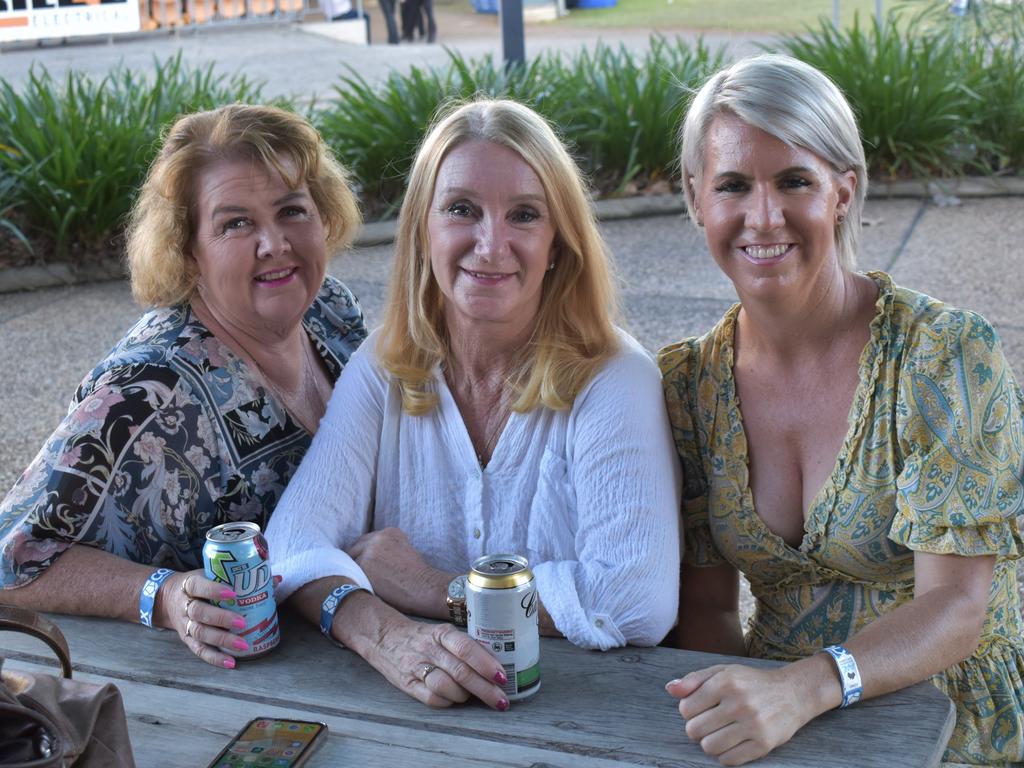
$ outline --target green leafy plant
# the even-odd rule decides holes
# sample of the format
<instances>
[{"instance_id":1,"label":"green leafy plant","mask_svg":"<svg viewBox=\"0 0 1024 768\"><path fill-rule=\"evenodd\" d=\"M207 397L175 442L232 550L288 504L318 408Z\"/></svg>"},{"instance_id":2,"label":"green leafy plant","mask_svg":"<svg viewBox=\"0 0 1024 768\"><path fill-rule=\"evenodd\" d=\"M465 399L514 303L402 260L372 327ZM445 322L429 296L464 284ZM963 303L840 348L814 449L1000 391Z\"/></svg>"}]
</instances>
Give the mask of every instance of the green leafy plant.
<instances>
[{"instance_id":1,"label":"green leafy plant","mask_svg":"<svg viewBox=\"0 0 1024 768\"><path fill-rule=\"evenodd\" d=\"M412 67L406 75L392 72L382 84L375 86L353 70L341 78L341 85L335 87L336 95L316 116L316 124L322 135L352 175L368 214L388 212L401 197L411 160L425 127L450 88L450 75L437 69Z\"/></svg>"},{"instance_id":2,"label":"green leafy plant","mask_svg":"<svg viewBox=\"0 0 1024 768\"><path fill-rule=\"evenodd\" d=\"M451 52L448 66L437 68L414 68L407 74L392 73L384 82L375 86L353 70L343 77L330 103L317 114L316 122L322 134L354 176L369 216L389 215L399 206L412 159L428 125L445 104L480 94L514 99L533 107L560 129L584 168L603 190L616 190L637 176L653 179L668 177L677 159L673 133L689 97L685 86L697 84L725 60L722 51L712 52L701 42L695 47L654 36L649 51L641 57L603 44L568 61L554 54L536 57L523 66L506 68L489 57L473 61Z\"/></svg>"},{"instance_id":3,"label":"green leafy plant","mask_svg":"<svg viewBox=\"0 0 1024 768\"><path fill-rule=\"evenodd\" d=\"M28 231L51 241L58 258L67 258L71 249L104 250L129 209L134 194L151 159L159 133L166 124L180 114L239 100L259 100L261 90L243 77L227 78L213 73L213 68L189 69L183 66L180 55L157 65L152 80L121 67L97 82L81 72L72 72L60 83L44 69L33 70L22 93L7 82L0 83L0 135L5 135L9 150L0 154L0 172L19 177L19 210Z\"/></svg>"},{"instance_id":4,"label":"green leafy plant","mask_svg":"<svg viewBox=\"0 0 1024 768\"><path fill-rule=\"evenodd\" d=\"M724 62L722 49L713 52L700 41L693 47L680 40L669 42L661 36L652 36L648 51L641 57L622 47L616 49L599 43L592 53L585 50L565 68L566 81L558 85L563 98L551 115L577 147L581 163L605 191L620 192L627 183L639 177L651 182L671 176L677 164L677 144L675 134L694 88Z\"/></svg>"},{"instance_id":5,"label":"green leafy plant","mask_svg":"<svg viewBox=\"0 0 1024 768\"><path fill-rule=\"evenodd\" d=\"M963 70L959 47L950 35L914 35L901 32L893 15L883 22L874 21L868 29L862 28L859 17L851 28L839 31L826 22L799 35L783 37L781 46L794 56L819 68L833 79L850 100L858 116L870 171L880 177L945 176L980 167L979 149L984 142L978 133L981 101L972 78Z\"/></svg>"},{"instance_id":6,"label":"green leafy plant","mask_svg":"<svg viewBox=\"0 0 1024 768\"><path fill-rule=\"evenodd\" d=\"M557 127L600 194L616 194L648 184L665 185L677 167L677 127L695 89L726 60L722 49L654 36L645 54L600 44L571 58L549 53L510 69L488 57L472 61L450 51L447 65L391 74L381 83L371 83L352 69L341 78L330 101L304 109L351 173L369 219L392 215L400 205L412 159L430 122L447 103L481 94L513 98L534 107ZM995 24L995 4L986 2L985 16L952 22L944 0L919 0L909 23L895 13L886 21L839 30L827 23L781 39L781 48L827 72L847 95L859 117L871 173L884 177L952 175L972 170L1012 174L1024 168L1024 5L1012 3ZM58 81L44 69L34 70L21 90L0 79L0 225L7 243L44 245L47 257L76 260L97 252L109 252L165 126L180 114L236 101L261 101L261 87L244 78L184 67L180 55L157 65L150 79L121 67L99 81L75 71Z\"/></svg>"},{"instance_id":7,"label":"green leafy plant","mask_svg":"<svg viewBox=\"0 0 1024 768\"><path fill-rule=\"evenodd\" d=\"M1011 172L1024 166L1024 4L1018 0L1010 3L972 0L964 17L951 14L947 0L920 0L900 7L900 11L912 13L907 33L919 37L938 37L949 41L956 53L956 66L960 76L979 96L977 130L980 141L979 156L988 169L998 172Z\"/></svg>"},{"instance_id":8,"label":"green leafy plant","mask_svg":"<svg viewBox=\"0 0 1024 768\"><path fill-rule=\"evenodd\" d=\"M374 85L352 69L344 76L327 106L316 114L315 121L322 135L354 177L369 216L391 215L400 204L414 155L430 123L442 107L453 100L467 99L478 93L517 99L525 103L539 105L553 86L551 73L558 70L557 60L541 56L524 66L510 69L495 64L491 56L471 61L449 50L450 61L447 66L436 68L413 68L406 74L392 72L382 83Z\"/></svg>"},{"instance_id":9,"label":"green leafy plant","mask_svg":"<svg viewBox=\"0 0 1024 768\"><path fill-rule=\"evenodd\" d=\"M1000 172L1024 172L1024 47L1001 46L989 51L974 51L973 58L976 72L973 78L981 103L978 133L990 157L989 164L991 169Z\"/></svg>"},{"instance_id":10,"label":"green leafy plant","mask_svg":"<svg viewBox=\"0 0 1024 768\"><path fill-rule=\"evenodd\" d=\"M31 245L18 226L9 217L16 206L18 195L17 185L19 178L12 176L1 176L0 181L0 229L5 231L16 240L21 243L30 254L33 252ZM0 154L10 152L10 148L0 144Z\"/></svg>"},{"instance_id":11,"label":"green leafy plant","mask_svg":"<svg viewBox=\"0 0 1024 768\"><path fill-rule=\"evenodd\" d=\"M896 5L894 14L909 16L908 30L911 34L920 35L948 34L960 41L971 45L979 43L987 47L1010 47L1019 49L1024 43L1024 5L1018 0L1007 2L995 2L991 0L970 0L966 15L961 16L951 12L949 0L915 0Z\"/></svg>"}]
</instances>

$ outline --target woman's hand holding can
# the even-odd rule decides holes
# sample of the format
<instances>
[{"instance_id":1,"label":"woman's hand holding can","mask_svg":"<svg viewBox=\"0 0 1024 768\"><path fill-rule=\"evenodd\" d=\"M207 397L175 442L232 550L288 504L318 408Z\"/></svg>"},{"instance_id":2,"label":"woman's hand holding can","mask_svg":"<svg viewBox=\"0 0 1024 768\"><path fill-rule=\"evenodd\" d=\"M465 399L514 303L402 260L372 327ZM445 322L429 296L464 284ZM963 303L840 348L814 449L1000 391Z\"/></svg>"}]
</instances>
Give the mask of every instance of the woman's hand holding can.
<instances>
[{"instance_id":1,"label":"woman's hand holding can","mask_svg":"<svg viewBox=\"0 0 1024 768\"><path fill-rule=\"evenodd\" d=\"M238 613L213 605L208 601L232 599L236 596L231 589L205 578L202 569L175 574L166 580L156 597L157 625L174 630L193 653L211 665L227 668L235 668L235 659L221 649L232 649L243 652L249 648L247 642L231 632L246 628L246 619Z\"/></svg>"}]
</instances>

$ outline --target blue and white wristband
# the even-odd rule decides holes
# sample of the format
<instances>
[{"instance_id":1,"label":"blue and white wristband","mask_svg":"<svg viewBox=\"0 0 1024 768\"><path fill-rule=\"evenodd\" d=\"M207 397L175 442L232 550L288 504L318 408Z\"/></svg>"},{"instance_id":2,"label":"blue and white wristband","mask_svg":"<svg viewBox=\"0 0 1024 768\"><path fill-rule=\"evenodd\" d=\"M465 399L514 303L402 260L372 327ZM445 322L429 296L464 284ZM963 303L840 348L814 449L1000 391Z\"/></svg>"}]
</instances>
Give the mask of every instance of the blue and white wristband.
<instances>
[{"instance_id":1,"label":"blue and white wristband","mask_svg":"<svg viewBox=\"0 0 1024 768\"><path fill-rule=\"evenodd\" d=\"M833 658L837 668L842 688L842 701L839 708L845 708L861 700L863 692L863 687L859 670L854 656L844 647L839 644L822 649Z\"/></svg>"},{"instance_id":2,"label":"blue and white wristband","mask_svg":"<svg viewBox=\"0 0 1024 768\"><path fill-rule=\"evenodd\" d=\"M139 605L139 619L142 624L148 627L153 628L153 612L156 595L162 584L174 571L170 569L162 568L153 572L146 581L140 594Z\"/></svg>"},{"instance_id":3,"label":"blue and white wristband","mask_svg":"<svg viewBox=\"0 0 1024 768\"><path fill-rule=\"evenodd\" d=\"M370 591L359 585L350 583L341 585L330 592L323 602L321 607L320 622L320 628L322 633L330 639L334 640L331 635L331 629L334 617L338 608L343 600L352 593L356 591Z\"/></svg>"}]
</instances>

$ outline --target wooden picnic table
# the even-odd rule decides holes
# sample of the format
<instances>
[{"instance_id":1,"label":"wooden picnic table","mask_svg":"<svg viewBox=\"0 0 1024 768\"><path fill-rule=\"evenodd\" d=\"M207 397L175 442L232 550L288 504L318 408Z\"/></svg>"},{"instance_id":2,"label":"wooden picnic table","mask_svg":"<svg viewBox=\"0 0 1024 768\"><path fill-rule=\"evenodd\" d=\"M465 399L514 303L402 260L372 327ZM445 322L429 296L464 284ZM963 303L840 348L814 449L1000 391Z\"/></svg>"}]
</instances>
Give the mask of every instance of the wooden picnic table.
<instances>
[{"instance_id":1,"label":"wooden picnic table","mask_svg":"<svg viewBox=\"0 0 1024 768\"><path fill-rule=\"evenodd\" d=\"M308 765L312 768L333 766L554 768L620 768L624 765L670 767L718 765L686 737L674 700L663 691L664 683L687 672L734 658L663 648L621 648L602 653L576 648L565 640L541 640L542 688L532 699L513 703L509 713L497 713L476 702L441 710L430 709L396 689L353 652L335 647L311 626L285 614L282 645L264 658L241 663L235 671L213 668L192 655L172 631L159 632L108 620L52 615L67 637L77 679L115 682L124 696L136 760L140 768L204 767L245 723L256 717L326 721L330 737ZM928 682L821 716L755 766L938 766L953 724L954 708L949 699ZM51 653L41 642L25 635L0 633L0 651L9 666L36 671L55 671ZM772 662L742 659L740 663L770 667Z\"/></svg>"}]
</instances>

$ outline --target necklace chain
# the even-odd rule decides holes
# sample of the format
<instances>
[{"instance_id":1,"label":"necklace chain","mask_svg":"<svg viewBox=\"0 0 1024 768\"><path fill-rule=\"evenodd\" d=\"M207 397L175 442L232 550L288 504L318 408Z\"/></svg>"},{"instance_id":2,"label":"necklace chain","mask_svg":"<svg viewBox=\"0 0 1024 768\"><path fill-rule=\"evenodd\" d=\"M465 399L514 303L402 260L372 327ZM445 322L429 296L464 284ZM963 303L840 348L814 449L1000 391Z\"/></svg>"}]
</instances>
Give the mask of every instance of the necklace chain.
<instances>
[{"instance_id":1,"label":"necklace chain","mask_svg":"<svg viewBox=\"0 0 1024 768\"><path fill-rule=\"evenodd\" d=\"M486 468L491 457L491 452L511 414L511 407L506 401L506 390L503 386L499 402L500 406L497 420L486 436L486 440L481 448L476 451L476 457L481 468ZM444 369L445 379L454 397L456 389L451 366L445 364Z\"/></svg>"},{"instance_id":2,"label":"necklace chain","mask_svg":"<svg viewBox=\"0 0 1024 768\"><path fill-rule=\"evenodd\" d=\"M304 339L302 343L303 353L303 375L300 380L297 393L286 395L284 391L278 387L254 357L247 353L231 333L224 327L224 331L239 350L242 351L266 387L274 394L284 410L290 415L304 428L311 433L315 433L317 424L308 424L296 414L299 409L295 406L301 401L296 399L296 395L301 396L308 388L305 383L308 379L316 395L317 405L317 412L321 418L326 409L326 402L316 381L316 375L311 362L309 348L310 341Z\"/></svg>"},{"instance_id":3,"label":"necklace chain","mask_svg":"<svg viewBox=\"0 0 1024 768\"><path fill-rule=\"evenodd\" d=\"M309 346L313 343L300 325L301 340L303 351L303 376L300 380L297 393L287 396L271 379L253 355L249 354L222 322L216 322L217 325L235 347L236 356L240 356L243 361L252 366L259 377L269 390L274 394L284 410L297 422L311 434L315 433L319 421L326 410L326 401L318 385L315 371L312 364ZM313 424L308 425L296 415L298 410L297 403L301 402L301 397L308 388L305 383L308 379L316 395L316 411ZM203 310L201 314L209 312L200 286L199 295L202 300ZM300 400L296 401L296 394L300 397ZM209 323L203 322L209 328Z\"/></svg>"},{"instance_id":4,"label":"necklace chain","mask_svg":"<svg viewBox=\"0 0 1024 768\"><path fill-rule=\"evenodd\" d=\"M326 403L316 380L316 374L311 361L311 354L309 350L310 341L304 341L302 345L303 351L304 374L299 383L298 392L294 394L286 395L271 379L254 358L251 359L257 371L263 380L277 397L283 407L311 434L316 432L316 424L307 424L297 416L298 409L297 405L301 400L297 400L296 396L301 397L310 388L305 384L308 380L316 396L316 413L322 416L326 410ZM317 422L320 418L314 417ZM293 408L288 408L289 403Z\"/></svg>"}]
</instances>

